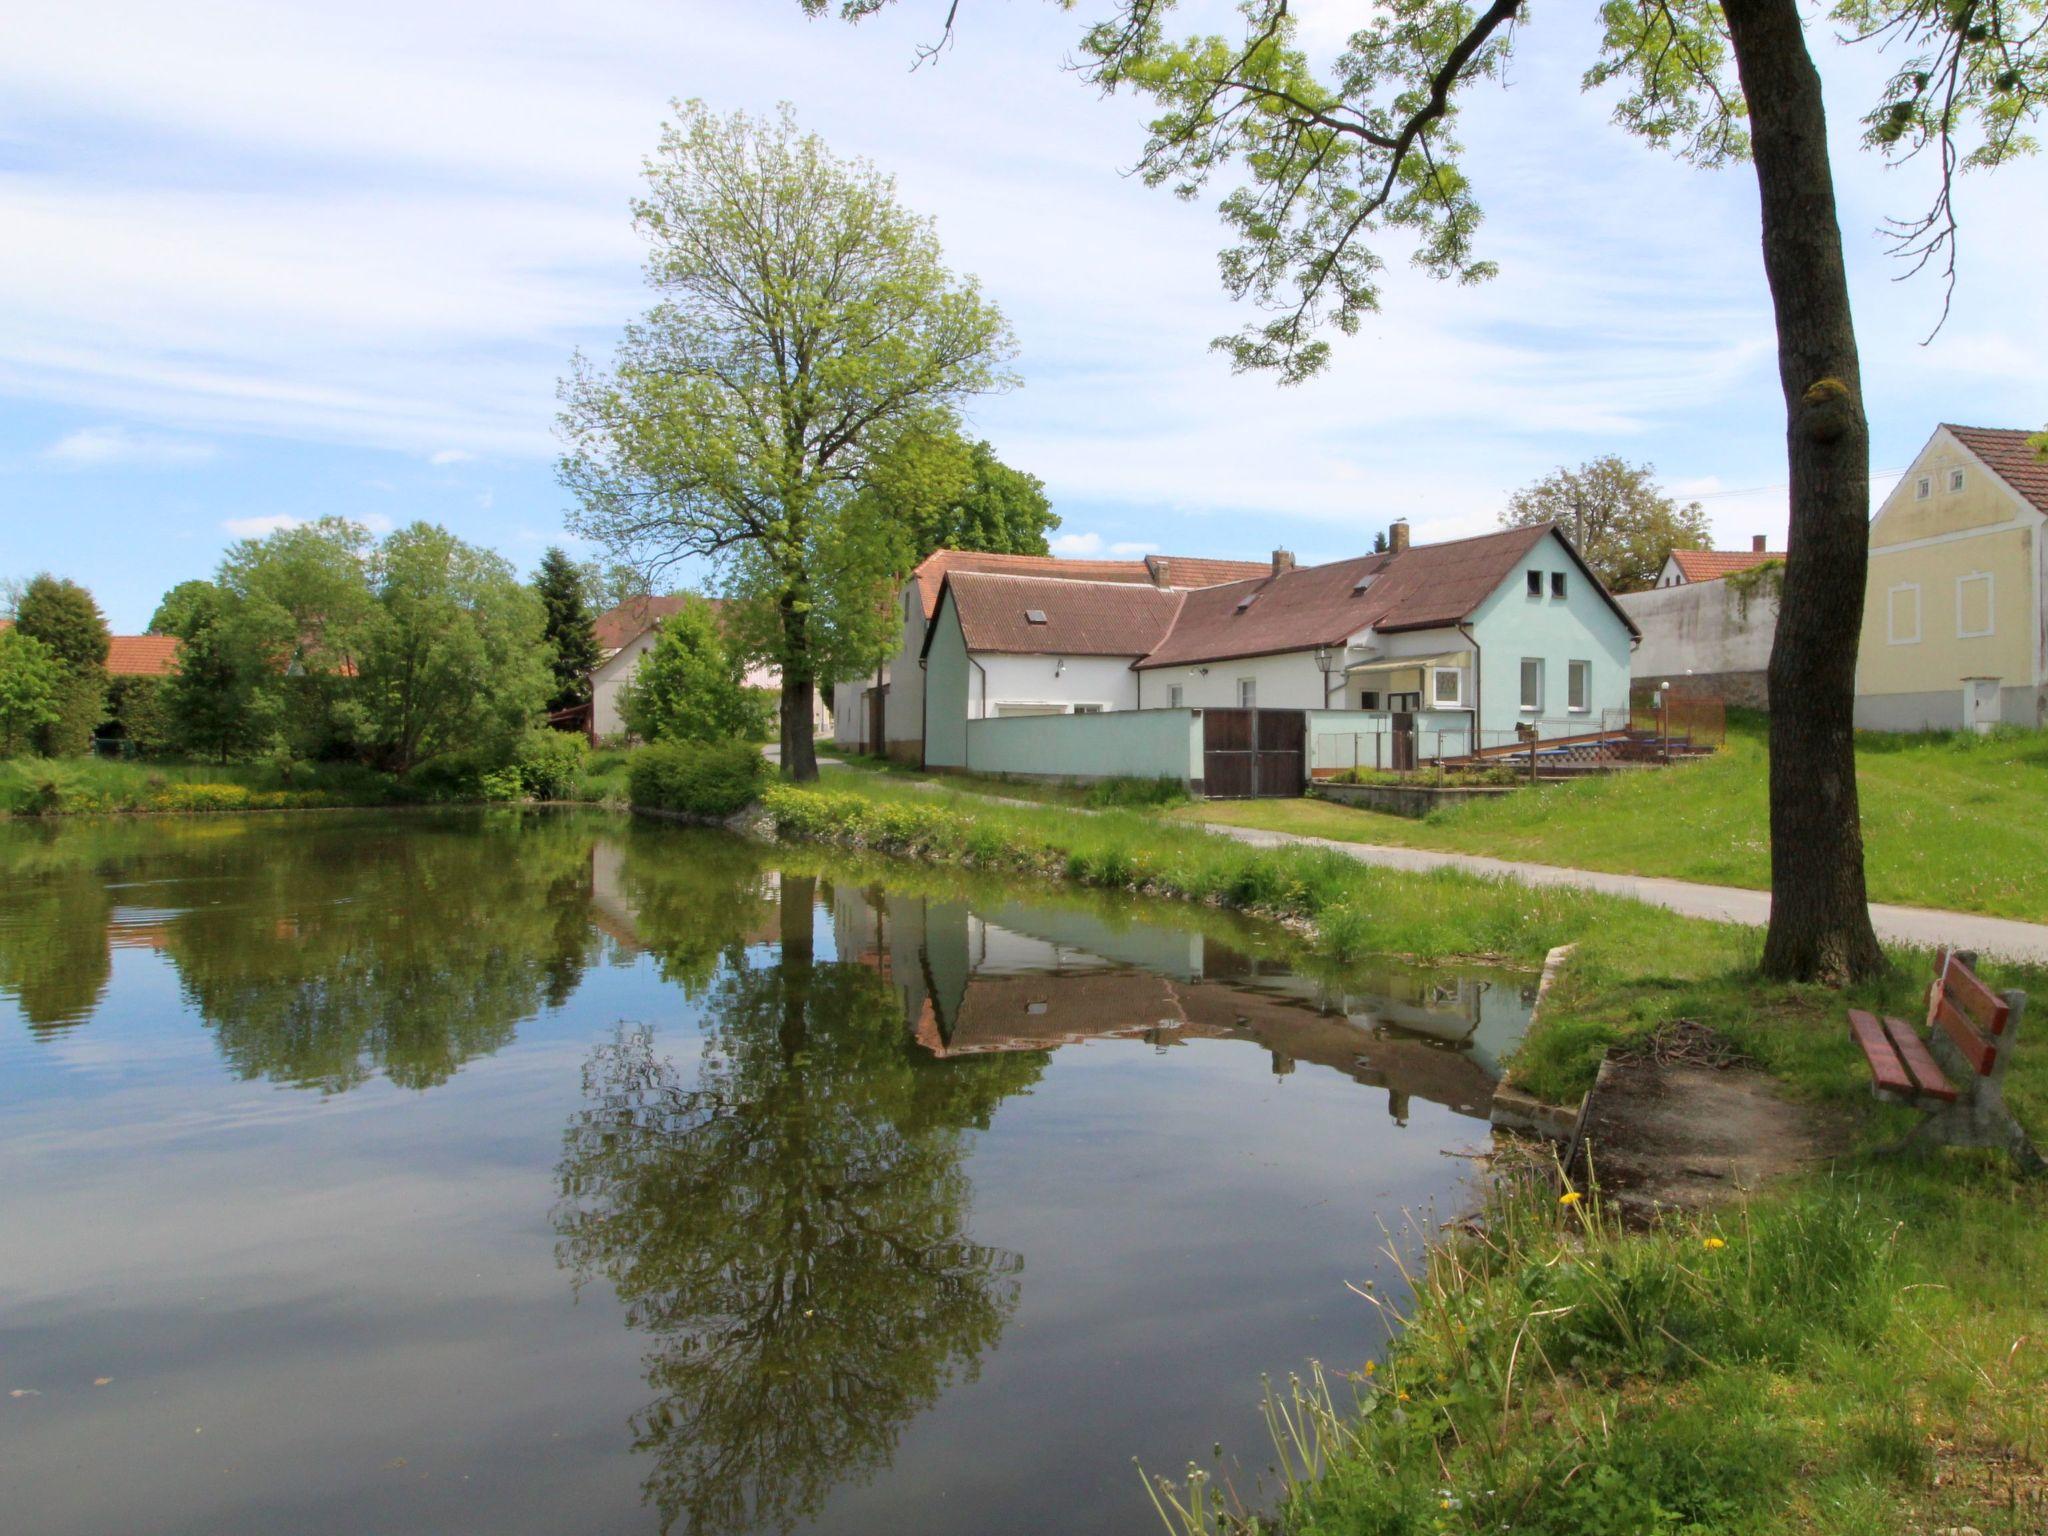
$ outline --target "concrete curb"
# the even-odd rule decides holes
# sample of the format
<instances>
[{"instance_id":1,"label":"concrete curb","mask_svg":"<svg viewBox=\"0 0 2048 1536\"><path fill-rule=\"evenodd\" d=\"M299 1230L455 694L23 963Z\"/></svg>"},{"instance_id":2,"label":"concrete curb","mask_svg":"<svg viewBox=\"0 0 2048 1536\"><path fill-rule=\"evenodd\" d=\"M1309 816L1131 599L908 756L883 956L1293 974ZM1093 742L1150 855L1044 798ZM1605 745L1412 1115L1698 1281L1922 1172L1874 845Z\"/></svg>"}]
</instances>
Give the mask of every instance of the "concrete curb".
<instances>
[{"instance_id":1,"label":"concrete curb","mask_svg":"<svg viewBox=\"0 0 2048 1536\"><path fill-rule=\"evenodd\" d=\"M1495 1089L1490 1116L1493 1128L1576 1146L1590 1094L1574 1105L1561 1105L1544 1101L1503 1081ZM1568 944L1555 947L1546 955L1528 1027L1534 1030L1554 982L1577 945Z\"/></svg>"}]
</instances>

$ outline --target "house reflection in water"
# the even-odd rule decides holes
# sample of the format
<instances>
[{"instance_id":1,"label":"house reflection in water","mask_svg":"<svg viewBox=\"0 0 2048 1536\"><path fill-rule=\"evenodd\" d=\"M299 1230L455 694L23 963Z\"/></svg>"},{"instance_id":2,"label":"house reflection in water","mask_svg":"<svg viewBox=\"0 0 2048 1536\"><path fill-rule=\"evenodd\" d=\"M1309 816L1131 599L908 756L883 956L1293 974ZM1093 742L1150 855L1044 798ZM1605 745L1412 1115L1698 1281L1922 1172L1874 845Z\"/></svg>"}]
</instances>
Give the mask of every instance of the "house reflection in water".
<instances>
[{"instance_id":1,"label":"house reflection in water","mask_svg":"<svg viewBox=\"0 0 2048 1536\"><path fill-rule=\"evenodd\" d=\"M1138 1038L1165 1048L1190 1039L1238 1039L1258 1043L1270 1053L1275 1074L1291 1073L1299 1062L1329 1068L1388 1092L1389 1114L1404 1125L1412 1095L1481 1119L1487 1115L1500 1060L1527 1028L1536 982L1527 974L1395 967L1347 973L1341 986L1232 948L1195 929L1108 921L1085 910L1007 904L985 907L848 886L831 895L838 954L884 971L902 999L907 1028L918 1043L938 1057L1053 1048L1100 1038Z\"/></svg>"}]
</instances>

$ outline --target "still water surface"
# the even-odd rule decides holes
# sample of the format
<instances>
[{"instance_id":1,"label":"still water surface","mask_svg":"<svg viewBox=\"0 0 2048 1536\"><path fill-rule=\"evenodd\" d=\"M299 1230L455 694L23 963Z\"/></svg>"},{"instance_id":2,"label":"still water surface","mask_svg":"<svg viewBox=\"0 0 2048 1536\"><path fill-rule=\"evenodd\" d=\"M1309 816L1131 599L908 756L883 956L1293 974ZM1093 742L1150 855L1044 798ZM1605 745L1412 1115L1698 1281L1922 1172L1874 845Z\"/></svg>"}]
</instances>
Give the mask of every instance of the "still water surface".
<instances>
[{"instance_id":1,"label":"still water surface","mask_svg":"<svg viewBox=\"0 0 2048 1536\"><path fill-rule=\"evenodd\" d=\"M1523 974L1390 969L1309 975L1284 934L1207 915L766 850L718 835L585 815L508 813L0 824L0 1525L40 1533L1099 1532L1152 1528L1132 1459L1173 1474L1220 1441L1260 1468L1259 1379L1315 1358L1351 1370L1382 1348L1385 1328L1344 1282L1399 1291L1382 1230L1459 1200L1496 1060L1525 1026L1533 986Z\"/></svg>"}]
</instances>

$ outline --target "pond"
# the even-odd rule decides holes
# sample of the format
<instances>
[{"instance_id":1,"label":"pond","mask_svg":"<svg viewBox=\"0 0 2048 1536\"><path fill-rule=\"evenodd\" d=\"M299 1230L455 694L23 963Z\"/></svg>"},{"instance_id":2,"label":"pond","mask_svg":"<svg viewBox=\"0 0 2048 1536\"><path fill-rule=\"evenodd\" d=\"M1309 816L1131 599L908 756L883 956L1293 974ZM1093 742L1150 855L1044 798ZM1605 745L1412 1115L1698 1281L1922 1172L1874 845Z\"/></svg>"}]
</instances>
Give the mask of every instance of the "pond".
<instances>
[{"instance_id":1,"label":"pond","mask_svg":"<svg viewBox=\"0 0 2048 1536\"><path fill-rule=\"evenodd\" d=\"M0 1422L8 1528L59 1533L256 1532L1129 1532L1154 1524L1134 1463L1175 1476L1218 1443L1242 1453L1245 1484L1265 1465L1259 1382L1315 1359L1354 1371L1385 1346L1386 1325L1346 1284L1401 1294L1386 1243L1463 1200L1497 1061L1527 1023L1533 977L1468 969L1313 970L1286 933L1191 909L997 884L586 813L488 812L0 824Z\"/></svg>"}]
</instances>

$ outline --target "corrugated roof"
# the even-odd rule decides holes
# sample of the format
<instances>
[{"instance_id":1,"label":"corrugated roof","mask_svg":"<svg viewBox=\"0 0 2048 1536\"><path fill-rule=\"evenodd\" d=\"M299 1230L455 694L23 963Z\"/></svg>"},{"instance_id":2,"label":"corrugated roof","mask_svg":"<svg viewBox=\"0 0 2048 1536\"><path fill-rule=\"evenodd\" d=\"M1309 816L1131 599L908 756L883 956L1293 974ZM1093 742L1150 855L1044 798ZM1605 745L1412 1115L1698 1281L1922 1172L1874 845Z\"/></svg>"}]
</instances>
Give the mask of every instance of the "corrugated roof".
<instances>
[{"instance_id":1,"label":"corrugated roof","mask_svg":"<svg viewBox=\"0 0 2048 1536\"><path fill-rule=\"evenodd\" d=\"M1138 665L1146 668L1312 649L1335 644L1369 627L1388 632L1455 625L1469 615L1518 565L1532 547L1553 530L1544 524L1288 571L1259 581L1236 583L1189 593L1171 635ZM1247 595L1254 599L1247 608L1238 606Z\"/></svg>"},{"instance_id":2,"label":"corrugated roof","mask_svg":"<svg viewBox=\"0 0 2048 1536\"><path fill-rule=\"evenodd\" d=\"M174 671L180 643L176 636L143 635L139 636L110 636L106 666L107 673L112 676L168 676Z\"/></svg>"},{"instance_id":3,"label":"corrugated roof","mask_svg":"<svg viewBox=\"0 0 2048 1536\"><path fill-rule=\"evenodd\" d=\"M1161 643L1186 595L1150 586L1064 578L956 571L947 575L944 588L951 592L968 648L972 651L1019 654L1142 656ZM1033 613L1043 615L1043 622L1032 622Z\"/></svg>"},{"instance_id":4,"label":"corrugated roof","mask_svg":"<svg viewBox=\"0 0 2048 1536\"><path fill-rule=\"evenodd\" d=\"M1669 553L1687 583L1694 583L1715 580L1773 561L1783 561L1786 557L1783 552L1675 550Z\"/></svg>"},{"instance_id":5,"label":"corrugated roof","mask_svg":"<svg viewBox=\"0 0 2048 1536\"><path fill-rule=\"evenodd\" d=\"M935 614L940 590L948 574L958 572L1050 577L1079 581L1133 585L1159 585L1157 573L1164 566L1168 587L1189 588L1258 576L1271 570L1268 563L1156 555L1137 560L1094 560L942 549L927 557L913 572L927 620Z\"/></svg>"},{"instance_id":6,"label":"corrugated roof","mask_svg":"<svg viewBox=\"0 0 2048 1536\"><path fill-rule=\"evenodd\" d=\"M2023 429L1977 428L1944 423L1943 427L2037 510L2048 514L2048 460L2033 448L2031 440L2041 434Z\"/></svg>"}]
</instances>

